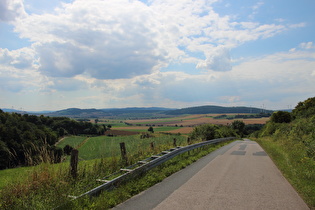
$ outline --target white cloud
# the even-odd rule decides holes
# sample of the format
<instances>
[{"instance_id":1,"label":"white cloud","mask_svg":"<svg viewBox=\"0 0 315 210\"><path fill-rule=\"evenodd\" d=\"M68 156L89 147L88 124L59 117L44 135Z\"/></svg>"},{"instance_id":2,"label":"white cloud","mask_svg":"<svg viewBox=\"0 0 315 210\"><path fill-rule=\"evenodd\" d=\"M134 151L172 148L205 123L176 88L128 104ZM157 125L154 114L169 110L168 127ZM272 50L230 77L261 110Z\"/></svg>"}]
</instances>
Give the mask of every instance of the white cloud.
<instances>
[{"instance_id":1,"label":"white cloud","mask_svg":"<svg viewBox=\"0 0 315 210\"><path fill-rule=\"evenodd\" d=\"M197 64L197 68L205 69L209 70L218 71L227 71L231 70L231 63L230 65L231 60L230 56L229 51L228 49L222 46L218 46L214 51L206 52L206 55L207 59Z\"/></svg>"},{"instance_id":2,"label":"white cloud","mask_svg":"<svg viewBox=\"0 0 315 210\"><path fill-rule=\"evenodd\" d=\"M4 65L11 66L22 69L27 68L29 68L33 66L35 61L35 53L33 49L31 48L23 48L16 50L9 51L8 49L4 49L0 48L0 64Z\"/></svg>"},{"instance_id":3,"label":"white cloud","mask_svg":"<svg viewBox=\"0 0 315 210\"><path fill-rule=\"evenodd\" d=\"M71 98L71 104L86 106L92 101L108 107L115 106L141 106L154 105L158 101L161 106L176 107L215 102L227 105L236 105L254 101L262 101L269 97L275 102L303 93L312 94L314 81L314 42L304 42L292 49L287 53L279 53L250 60L244 58L237 60L238 66L231 66L230 50L246 43L261 39L267 39L288 30L305 27L306 23L290 24L279 21L275 24L265 24L255 21L239 21L233 16L222 16L213 9L212 4L217 1L191 0L174 1L170 0L162 0L150 1L146 4L136 0L94 1L77 0L59 7L49 13L25 14L22 1L6 1L0 7L0 19L15 25L14 31L22 38L26 38L33 42L31 47L14 50L0 49L0 78L2 85L2 90L16 92L38 92L43 95L51 95L54 105L60 107L61 96ZM184 64L194 64L195 75L181 72L161 72L160 68L166 69L169 64L180 64L185 68ZM260 1L251 9L256 12L264 4ZM16 10L8 9L11 3Z\"/></svg>"},{"instance_id":4,"label":"white cloud","mask_svg":"<svg viewBox=\"0 0 315 210\"><path fill-rule=\"evenodd\" d=\"M91 1L78 0L55 9L54 13L38 14L29 15L15 23L15 31L19 33L22 38L26 38L33 42L39 60L41 73L50 77L72 77L85 73L94 78L105 79L131 78L138 75L150 74L173 62L193 62L200 68L217 71L226 71L231 69L229 62L229 50L245 42L270 37L287 30L290 26L270 24L261 25L256 22L233 22L229 16L221 16L213 10L212 5L213 1L192 1L188 0L182 1L154 1L147 5L139 1L118 0L114 1L103 1L97 0ZM192 55L195 53L203 54L205 58Z\"/></svg>"},{"instance_id":5,"label":"white cloud","mask_svg":"<svg viewBox=\"0 0 315 210\"><path fill-rule=\"evenodd\" d=\"M315 91L314 83L315 81L314 73L315 59L313 54L304 52L302 57L300 52L290 52L286 53L278 53L271 55L242 62L240 65L233 67L231 71L221 72L205 72L200 75L192 75L180 72L163 72L140 76L130 79L101 82L106 84L99 85L97 88L101 90L106 94L114 96L122 104L128 105L128 99L136 97L140 105L158 103L162 105L168 104L168 107L186 107L196 103L203 104L215 104L227 106L249 104L259 107L263 103L270 108L275 108L276 104L280 104L289 99L297 102L312 95Z\"/></svg>"},{"instance_id":6,"label":"white cloud","mask_svg":"<svg viewBox=\"0 0 315 210\"><path fill-rule=\"evenodd\" d=\"M12 22L19 18L25 17L26 15L24 8L23 1L24 0L1 0L0 3L0 22Z\"/></svg>"},{"instance_id":7,"label":"white cloud","mask_svg":"<svg viewBox=\"0 0 315 210\"><path fill-rule=\"evenodd\" d=\"M301 43L299 46L300 48L305 49L310 49L315 48L315 45L314 47L312 42L306 42L308 43L304 42L306 43Z\"/></svg>"}]
</instances>

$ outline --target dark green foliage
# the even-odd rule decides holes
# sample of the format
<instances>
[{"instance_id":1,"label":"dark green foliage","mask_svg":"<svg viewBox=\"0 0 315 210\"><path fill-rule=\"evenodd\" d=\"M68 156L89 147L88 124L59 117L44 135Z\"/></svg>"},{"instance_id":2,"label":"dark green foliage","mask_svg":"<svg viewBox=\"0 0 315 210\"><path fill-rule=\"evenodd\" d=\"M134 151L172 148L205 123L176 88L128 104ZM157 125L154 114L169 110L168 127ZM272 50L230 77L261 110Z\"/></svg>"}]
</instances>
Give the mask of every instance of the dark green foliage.
<instances>
[{"instance_id":1,"label":"dark green foliage","mask_svg":"<svg viewBox=\"0 0 315 210\"><path fill-rule=\"evenodd\" d=\"M290 113L289 112L281 111L276 111L278 112L274 112L271 116L271 119L270 120L275 123L289 123L291 122L291 118L292 118Z\"/></svg>"},{"instance_id":2,"label":"dark green foliage","mask_svg":"<svg viewBox=\"0 0 315 210\"><path fill-rule=\"evenodd\" d=\"M154 130L152 126L150 126L148 130L149 132L154 133Z\"/></svg>"},{"instance_id":3,"label":"dark green foliage","mask_svg":"<svg viewBox=\"0 0 315 210\"><path fill-rule=\"evenodd\" d=\"M271 112L269 112L267 113L250 114L243 114L231 115L227 115L225 114L213 117L215 119L241 119L262 118L269 117L271 116Z\"/></svg>"},{"instance_id":4,"label":"dark green foliage","mask_svg":"<svg viewBox=\"0 0 315 210\"><path fill-rule=\"evenodd\" d=\"M209 124L205 124L197 126L192 131L189 136L192 140L209 140L217 138L232 137L240 136L241 134L243 135L244 128L245 124L241 121L234 123L234 128L233 126L229 126Z\"/></svg>"},{"instance_id":5,"label":"dark green foliage","mask_svg":"<svg viewBox=\"0 0 315 210\"><path fill-rule=\"evenodd\" d=\"M51 160L54 162L58 162L61 158L63 151L56 148L52 147L58 140L61 137L68 134L88 134L96 135L103 134L105 130L103 126L86 122L78 122L69 118L63 117L46 117L42 115L38 117L39 116L24 114L24 115L16 113L6 113L1 110L0 113L0 148L1 154L0 169L15 167L21 165L31 165L36 164L43 160ZM51 156L43 158L43 155ZM5 160L1 158L5 156Z\"/></svg>"},{"instance_id":6,"label":"dark green foliage","mask_svg":"<svg viewBox=\"0 0 315 210\"><path fill-rule=\"evenodd\" d=\"M314 132L315 124L315 96L314 98L310 98L303 102L299 102L293 112L294 119L292 120L290 113L280 111L273 114L270 121L268 122L258 134L257 137L272 137L276 142L280 139L285 139L289 143L301 145L304 145L305 156L311 158L315 159L315 130Z\"/></svg>"},{"instance_id":7,"label":"dark green foliage","mask_svg":"<svg viewBox=\"0 0 315 210\"><path fill-rule=\"evenodd\" d=\"M260 130L264 127L264 124L247 124L249 125L245 125L244 131L244 135L249 135Z\"/></svg>"},{"instance_id":8,"label":"dark green foliage","mask_svg":"<svg viewBox=\"0 0 315 210\"><path fill-rule=\"evenodd\" d=\"M268 110L264 110L256 108L248 107L230 107L212 106L201 106L197 107L193 107L180 109L163 112L168 115L173 115L192 114L202 114L217 113L221 114L222 113L260 113L262 112L267 113L271 113L274 111Z\"/></svg>"},{"instance_id":9,"label":"dark green foliage","mask_svg":"<svg viewBox=\"0 0 315 210\"><path fill-rule=\"evenodd\" d=\"M193 139L200 139L205 141L208 140L214 139L219 136L218 132L217 131L219 127L220 126L209 124L202 124L204 125L200 125L194 128L190 135L190 138Z\"/></svg>"},{"instance_id":10,"label":"dark green foliage","mask_svg":"<svg viewBox=\"0 0 315 210\"><path fill-rule=\"evenodd\" d=\"M236 137L237 135L236 131L229 126L219 126L218 130L217 128L217 133L219 138L230 137Z\"/></svg>"},{"instance_id":11,"label":"dark green foliage","mask_svg":"<svg viewBox=\"0 0 315 210\"><path fill-rule=\"evenodd\" d=\"M244 134L245 124L244 122L239 120L234 120L236 121L233 121L231 125L232 129L234 129L241 138Z\"/></svg>"},{"instance_id":12,"label":"dark green foliage","mask_svg":"<svg viewBox=\"0 0 315 210\"><path fill-rule=\"evenodd\" d=\"M10 152L8 148L7 147L6 143L0 140L0 169L5 169L8 165L9 167L9 158L7 157L10 157Z\"/></svg>"},{"instance_id":13,"label":"dark green foliage","mask_svg":"<svg viewBox=\"0 0 315 210\"><path fill-rule=\"evenodd\" d=\"M297 118L310 117L315 115L315 97L311 97L313 98L308 98L308 99L302 102L299 102L298 104L292 112L294 118Z\"/></svg>"}]
</instances>

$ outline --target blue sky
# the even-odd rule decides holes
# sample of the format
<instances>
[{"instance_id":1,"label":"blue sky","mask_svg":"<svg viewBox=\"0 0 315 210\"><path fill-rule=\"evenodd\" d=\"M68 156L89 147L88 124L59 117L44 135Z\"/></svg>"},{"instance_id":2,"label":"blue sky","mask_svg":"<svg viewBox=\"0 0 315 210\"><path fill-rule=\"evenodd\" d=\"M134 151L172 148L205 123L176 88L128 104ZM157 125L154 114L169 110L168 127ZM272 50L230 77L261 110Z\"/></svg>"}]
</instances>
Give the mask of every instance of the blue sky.
<instances>
[{"instance_id":1,"label":"blue sky","mask_svg":"<svg viewBox=\"0 0 315 210\"><path fill-rule=\"evenodd\" d=\"M84 108L137 107L155 106L177 108L205 105L240 106L264 107L268 109L276 109L293 108L299 102L315 95L315 2L311 0L292 1L250 0L178 0L117 0L113 1L93 0L0 0L0 108L13 108L31 111L56 110L73 107Z\"/></svg>"}]
</instances>

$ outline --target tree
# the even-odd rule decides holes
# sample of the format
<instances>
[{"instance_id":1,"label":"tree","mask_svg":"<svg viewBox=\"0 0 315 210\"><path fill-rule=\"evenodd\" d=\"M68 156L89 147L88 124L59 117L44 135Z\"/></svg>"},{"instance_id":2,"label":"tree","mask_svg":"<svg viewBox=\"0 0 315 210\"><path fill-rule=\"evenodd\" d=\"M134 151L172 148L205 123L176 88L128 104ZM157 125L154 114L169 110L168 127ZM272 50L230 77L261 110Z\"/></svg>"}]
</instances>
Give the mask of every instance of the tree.
<instances>
[{"instance_id":1,"label":"tree","mask_svg":"<svg viewBox=\"0 0 315 210\"><path fill-rule=\"evenodd\" d=\"M4 169L8 167L9 163L10 152L8 148L7 147L6 143L0 140L0 169Z\"/></svg>"},{"instance_id":2,"label":"tree","mask_svg":"<svg viewBox=\"0 0 315 210\"><path fill-rule=\"evenodd\" d=\"M215 138L220 137L220 136L217 130L218 130L219 127L217 125L209 124L202 124L204 125L200 125L194 128L190 135L191 139L195 139L210 140Z\"/></svg>"},{"instance_id":3,"label":"tree","mask_svg":"<svg viewBox=\"0 0 315 210\"><path fill-rule=\"evenodd\" d=\"M232 129L234 129L237 133L239 135L242 137L244 133L245 123L243 121L239 120L234 120L236 121L233 121L231 125Z\"/></svg>"},{"instance_id":4,"label":"tree","mask_svg":"<svg viewBox=\"0 0 315 210\"><path fill-rule=\"evenodd\" d=\"M150 126L148 130L149 132L154 133L154 130L152 126Z\"/></svg>"},{"instance_id":5,"label":"tree","mask_svg":"<svg viewBox=\"0 0 315 210\"><path fill-rule=\"evenodd\" d=\"M276 111L278 112L274 112L271 117L270 120L275 123L290 123L291 121L291 114L289 112L281 111Z\"/></svg>"},{"instance_id":6,"label":"tree","mask_svg":"<svg viewBox=\"0 0 315 210\"><path fill-rule=\"evenodd\" d=\"M302 102L299 102L298 104L292 112L294 118L300 118L307 117L305 118L315 115L315 97L311 97L313 98L308 98L308 99Z\"/></svg>"}]
</instances>

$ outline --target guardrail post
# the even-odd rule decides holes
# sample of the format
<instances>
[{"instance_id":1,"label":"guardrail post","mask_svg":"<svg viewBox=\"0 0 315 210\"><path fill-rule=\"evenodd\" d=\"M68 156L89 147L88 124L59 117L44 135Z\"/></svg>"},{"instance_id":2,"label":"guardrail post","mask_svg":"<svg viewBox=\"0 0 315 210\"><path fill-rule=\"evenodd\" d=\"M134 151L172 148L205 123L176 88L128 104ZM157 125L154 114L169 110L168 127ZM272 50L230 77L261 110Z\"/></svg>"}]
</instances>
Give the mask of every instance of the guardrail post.
<instances>
[{"instance_id":1,"label":"guardrail post","mask_svg":"<svg viewBox=\"0 0 315 210\"><path fill-rule=\"evenodd\" d=\"M77 173L78 159L78 151L77 149L73 149L71 152L70 167L70 173L73 178L76 178L77 177Z\"/></svg>"},{"instance_id":2,"label":"guardrail post","mask_svg":"<svg viewBox=\"0 0 315 210\"><path fill-rule=\"evenodd\" d=\"M191 140L188 136L187 140L187 144L190 145L191 141Z\"/></svg>"},{"instance_id":3,"label":"guardrail post","mask_svg":"<svg viewBox=\"0 0 315 210\"><path fill-rule=\"evenodd\" d=\"M125 143L123 142L121 142L120 145L121 154L122 158L125 162L127 164L128 163L126 151Z\"/></svg>"},{"instance_id":4,"label":"guardrail post","mask_svg":"<svg viewBox=\"0 0 315 210\"><path fill-rule=\"evenodd\" d=\"M175 137L173 140L173 146L176 147L177 146L176 139Z\"/></svg>"}]
</instances>

